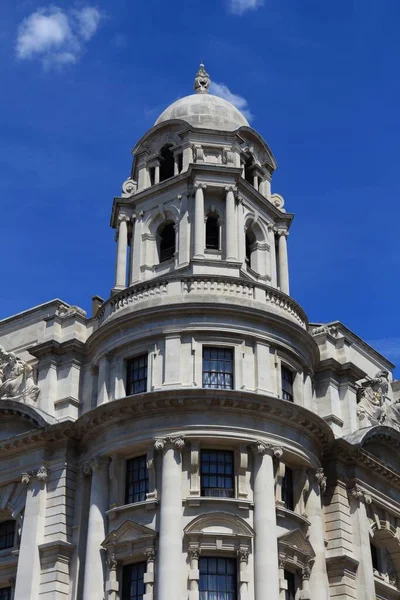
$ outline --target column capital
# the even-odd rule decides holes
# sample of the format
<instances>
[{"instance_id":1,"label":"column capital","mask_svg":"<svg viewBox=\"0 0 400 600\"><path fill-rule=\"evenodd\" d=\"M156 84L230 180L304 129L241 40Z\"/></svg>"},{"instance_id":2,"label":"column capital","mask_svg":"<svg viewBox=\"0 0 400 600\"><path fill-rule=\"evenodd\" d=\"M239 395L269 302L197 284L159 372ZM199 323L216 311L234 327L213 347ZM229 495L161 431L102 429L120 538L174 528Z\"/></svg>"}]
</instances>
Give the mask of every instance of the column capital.
<instances>
[{"instance_id":1,"label":"column capital","mask_svg":"<svg viewBox=\"0 0 400 600\"><path fill-rule=\"evenodd\" d=\"M107 562L108 569L111 571L116 571L117 567L119 566L119 562L116 557L115 553L112 554L112 555L108 557L106 562Z\"/></svg>"},{"instance_id":2,"label":"column capital","mask_svg":"<svg viewBox=\"0 0 400 600\"><path fill-rule=\"evenodd\" d=\"M310 561L301 569L302 580L309 580L311 575L312 565L312 561Z\"/></svg>"},{"instance_id":3,"label":"column capital","mask_svg":"<svg viewBox=\"0 0 400 600\"><path fill-rule=\"evenodd\" d=\"M146 548L144 552L144 556L146 557L146 561L149 562L155 562L155 549L151 547L147 548Z\"/></svg>"},{"instance_id":4,"label":"column capital","mask_svg":"<svg viewBox=\"0 0 400 600\"><path fill-rule=\"evenodd\" d=\"M361 501L365 503L366 505L370 505L372 503L372 499L371 495L358 484L356 483L353 487L349 488L348 489L348 495L353 498L360 502Z\"/></svg>"},{"instance_id":5,"label":"column capital","mask_svg":"<svg viewBox=\"0 0 400 600\"><path fill-rule=\"evenodd\" d=\"M118 217L118 224L120 224L122 222L130 223L132 219L133 218L129 215L123 214L119 214Z\"/></svg>"},{"instance_id":6,"label":"column capital","mask_svg":"<svg viewBox=\"0 0 400 600\"><path fill-rule=\"evenodd\" d=\"M258 440L252 447L254 453L262 455L267 454L273 457L280 459L283 454L283 447L274 446L271 444L262 442Z\"/></svg>"},{"instance_id":7,"label":"column capital","mask_svg":"<svg viewBox=\"0 0 400 600\"><path fill-rule=\"evenodd\" d=\"M239 561L240 562L248 564L249 554L250 554L249 549L248 547L241 547L237 550L237 554Z\"/></svg>"},{"instance_id":8,"label":"column capital","mask_svg":"<svg viewBox=\"0 0 400 600\"><path fill-rule=\"evenodd\" d=\"M98 471L106 467L109 467L109 458L107 457L96 456L89 460L81 464L80 469L80 474L81 478L88 476L94 472L94 471Z\"/></svg>"},{"instance_id":9,"label":"column capital","mask_svg":"<svg viewBox=\"0 0 400 600\"><path fill-rule=\"evenodd\" d=\"M177 450L182 451L185 444L185 440L184 436L167 436L169 437L157 438L154 441L154 446L155 450L159 451L168 449L173 448Z\"/></svg>"},{"instance_id":10,"label":"column capital","mask_svg":"<svg viewBox=\"0 0 400 600\"><path fill-rule=\"evenodd\" d=\"M325 476L323 468L318 468L316 469L310 469L306 472L310 478L311 479L315 479L317 482L321 490L321 493L324 493L326 489L327 485L327 477Z\"/></svg>"},{"instance_id":11,"label":"column capital","mask_svg":"<svg viewBox=\"0 0 400 600\"><path fill-rule=\"evenodd\" d=\"M193 186L196 191L199 190L206 190L207 188L207 184L198 182L195 182Z\"/></svg>"},{"instance_id":12,"label":"column capital","mask_svg":"<svg viewBox=\"0 0 400 600\"><path fill-rule=\"evenodd\" d=\"M37 479L40 483L46 483L48 480L49 473L47 468L43 464L39 469L28 472L23 472L21 475L21 483L25 485L29 485L29 484L33 479Z\"/></svg>"},{"instance_id":13,"label":"column capital","mask_svg":"<svg viewBox=\"0 0 400 600\"><path fill-rule=\"evenodd\" d=\"M278 556L278 565L280 569L284 569L287 561L287 558L285 554L281 552L280 552Z\"/></svg>"},{"instance_id":14,"label":"column capital","mask_svg":"<svg viewBox=\"0 0 400 600\"><path fill-rule=\"evenodd\" d=\"M276 232L279 237L286 237L286 239L289 235L289 232L287 230L281 229L275 229Z\"/></svg>"},{"instance_id":15,"label":"column capital","mask_svg":"<svg viewBox=\"0 0 400 600\"><path fill-rule=\"evenodd\" d=\"M230 186L225 186L225 188L224 188L226 193L231 192L235 194L237 193L238 189L236 186L232 185Z\"/></svg>"},{"instance_id":16,"label":"column capital","mask_svg":"<svg viewBox=\"0 0 400 600\"><path fill-rule=\"evenodd\" d=\"M188 550L188 555L191 561L192 560L199 560L201 551L199 546L190 546Z\"/></svg>"}]
</instances>

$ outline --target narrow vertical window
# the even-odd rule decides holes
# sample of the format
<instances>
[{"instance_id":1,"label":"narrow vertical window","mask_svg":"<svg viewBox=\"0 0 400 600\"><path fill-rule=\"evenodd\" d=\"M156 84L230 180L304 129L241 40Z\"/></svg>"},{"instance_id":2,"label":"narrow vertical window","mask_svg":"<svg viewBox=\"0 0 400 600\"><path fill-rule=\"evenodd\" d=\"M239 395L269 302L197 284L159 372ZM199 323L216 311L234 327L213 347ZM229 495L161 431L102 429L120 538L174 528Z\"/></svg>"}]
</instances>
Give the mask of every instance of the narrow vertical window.
<instances>
[{"instance_id":1,"label":"narrow vertical window","mask_svg":"<svg viewBox=\"0 0 400 600\"><path fill-rule=\"evenodd\" d=\"M205 347L203 349L203 388L222 389L233 389L233 350L229 349Z\"/></svg>"},{"instance_id":2,"label":"narrow vertical window","mask_svg":"<svg viewBox=\"0 0 400 600\"><path fill-rule=\"evenodd\" d=\"M370 547L371 551L372 565L374 570L381 572L380 571L380 560L378 548L373 544L371 543Z\"/></svg>"},{"instance_id":3,"label":"narrow vertical window","mask_svg":"<svg viewBox=\"0 0 400 600\"><path fill-rule=\"evenodd\" d=\"M286 466L285 471L285 475L282 481L282 499L285 504L285 507L289 510L294 511L294 503L293 480L293 470Z\"/></svg>"},{"instance_id":4,"label":"narrow vertical window","mask_svg":"<svg viewBox=\"0 0 400 600\"><path fill-rule=\"evenodd\" d=\"M147 460L145 454L144 456L136 457L127 461L126 466L126 484L125 503L129 504L137 502L145 501L148 490L148 483Z\"/></svg>"},{"instance_id":5,"label":"narrow vertical window","mask_svg":"<svg viewBox=\"0 0 400 600\"><path fill-rule=\"evenodd\" d=\"M238 600L237 591L237 569L236 560L232 558L206 557L201 557L199 561L200 580L199 585L199 596L200 600Z\"/></svg>"},{"instance_id":6,"label":"narrow vertical window","mask_svg":"<svg viewBox=\"0 0 400 600\"><path fill-rule=\"evenodd\" d=\"M201 495L209 497L234 497L234 459L232 451L212 450L201 450Z\"/></svg>"},{"instance_id":7,"label":"narrow vertical window","mask_svg":"<svg viewBox=\"0 0 400 600\"><path fill-rule=\"evenodd\" d=\"M295 600L296 592L296 587L295 576L292 572L285 570L284 573L284 580L285 578L287 584L287 588L285 591L285 600Z\"/></svg>"},{"instance_id":8,"label":"narrow vertical window","mask_svg":"<svg viewBox=\"0 0 400 600\"><path fill-rule=\"evenodd\" d=\"M147 354L133 358L127 362L127 377L126 394L127 396L148 391L147 390L148 359Z\"/></svg>"},{"instance_id":9,"label":"narrow vertical window","mask_svg":"<svg viewBox=\"0 0 400 600\"><path fill-rule=\"evenodd\" d=\"M121 600L143 600L145 592L144 575L147 568L146 561L129 565L123 566L122 589L122 595Z\"/></svg>"},{"instance_id":10,"label":"narrow vertical window","mask_svg":"<svg viewBox=\"0 0 400 600\"><path fill-rule=\"evenodd\" d=\"M206 226L206 249L219 249L220 245L219 240L219 230L220 230L218 222L218 216L211 214L207 217Z\"/></svg>"},{"instance_id":11,"label":"narrow vertical window","mask_svg":"<svg viewBox=\"0 0 400 600\"><path fill-rule=\"evenodd\" d=\"M13 520L8 520L0 523L0 550L14 547L15 533L15 528L16 522Z\"/></svg>"},{"instance_id":12,"label":"narrow vertical window","mask_svg":"<svg viewBox=\"0 0 400 600\"><path fill-rule=\"evenodd\" d=\"M175 251L175 242L176 238L175 229L174 223L168 223L160 229L159 234L159 262L161 263L166 261L174 257Z\"/></svg>"},{"instance_id":13,"label":"narrow vertical window","mask_svg":"<svg viewBox=\"0 0 400 600\"><path fill-rule=\"evenodd\" d=\"M282 398L288 401L293 402L293 374L291 370L286 367L282 365L281 368L282 390Z\"/></svg>"},{"instance_id":14,"label":"narrow vertical window","mask_svg":"<svg viewBox=\"0 0 400 600\"><path fill-rule=\"evenodd\" d=\"M149 172L150 182L150 184L152 187L155 183L155 167L150 167Z\"/></svg>"},{"instance_id":15,"label":"narrow vertical window","mask_svg":"<svg viewBox=\"0 0 400 600\"><path fill-rule=\"evenodd\" d=\"M170 145L166 145L161 149L159 158L160 162L160 182L164 181L174 176L174 157Z\"/></svg>"},{"instance_id":16,"label":"narrow vertical window","mask_svg":"<svg viewBox=\"0 0 400 600\"><path fill-rule=\"evenodd\" d=\"M12 589L11 587L7 587L5 588L0 588L0 600L11 600L12 598Z\"/></svg>"}]
</instances>

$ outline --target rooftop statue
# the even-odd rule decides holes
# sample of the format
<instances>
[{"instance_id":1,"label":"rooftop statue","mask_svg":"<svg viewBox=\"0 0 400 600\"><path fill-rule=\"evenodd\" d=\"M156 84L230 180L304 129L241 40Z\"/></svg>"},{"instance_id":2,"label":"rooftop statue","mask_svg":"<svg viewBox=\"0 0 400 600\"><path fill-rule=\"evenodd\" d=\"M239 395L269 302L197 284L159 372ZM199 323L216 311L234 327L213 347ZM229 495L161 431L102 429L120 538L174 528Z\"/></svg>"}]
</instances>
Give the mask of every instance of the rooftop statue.
<instances>
[{"instance_id":1,"label":"rooftop statue","mask_svg":"<svg viewBox=\"0 0 400 600\"><path fill-rule=\"evenodd\" d=\"M32 367L27 363L18 357L12 352L8 352L0 345L0 399L9 399L21 401L27 403L32 402L36 402L40 391L34 381Z\"/></svg>"},{"instance_id":2,"label":"rooftop statue","mask_svg":"<svg viewBox=\"0 0 400 600\"><path fill-rule=\"evenodd\" d=\"M360 421L362 427L380 424L384 413L383 407L389 387L389 375L387 371L379 371L374 378L362 384L360 389L358 391L358 396L359 400L357 410Z\"/></svg>"}]
</instances>

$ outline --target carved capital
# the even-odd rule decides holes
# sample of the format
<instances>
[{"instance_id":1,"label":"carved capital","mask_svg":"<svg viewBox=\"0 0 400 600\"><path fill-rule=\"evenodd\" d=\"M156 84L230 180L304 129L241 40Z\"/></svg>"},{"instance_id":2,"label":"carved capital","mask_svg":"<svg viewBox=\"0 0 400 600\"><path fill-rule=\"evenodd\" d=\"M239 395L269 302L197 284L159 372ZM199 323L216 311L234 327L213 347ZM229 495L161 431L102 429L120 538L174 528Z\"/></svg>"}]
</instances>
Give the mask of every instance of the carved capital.
<instances>
[{"instance_id":1,"label":"carved capital","mask_svg":"<svg viewBox=\"0 0 400 600\"><path fill-rule=\"evenodd\" d=\"M150 547L145 549L144 554L146 558L147 562L154 562L155 560L155 552L154 548Z\"/></svg>"},{"instance_id":2,"label":"carved capital","mask_svg":"<svg viewBox=\"0 0 400 600\"><path fill-rule=\"evenodd\" d=\"M185 445L184 436L168 436L164 438L156 438L154 441L154 446L155 450L159 451L173 447L177 450L181 451Z\"/></svg>"},{"instance_id":3,"label":"carved capital","mask_svg":"<svg viewBox=\"0 0 400 600\"><path fill-rule=\"evenodd\" d=\"M130 223L131 221L131 217L127 215L123 214L119 214L121 215L118 215L118 223L120 224L122 222Z\"/></svg>"},{"instance_id":4,"label":"carved capital","mask_svg":"<svg viewBox=\"0 0 400 600\"><path fill-rule=\"evenodd\" d=\"M200 556L200 550L199 546L193 546L189 548L188 553L190 560L199 560Z\"/></svg>"},{"instance_id":5,"label":"carved capital","mask_svg":"<svg viewBox=\"0 0 400 600\"><path fill-rule=\"evenodd\" d=\"M237 550L237 555L240 562L248 563L249 555L249 549L246 547L240 547L238 551Z\"/></svg>"},{"instance_id":6,"label":"carved capital","mask_svg":"<svg viewBox=\"0 0 400 600\"><path fill-rule=\"evenodd\" d=\"M206 190L207 188L207 184L204 183L196 182L193 187L194 187L195 191L200 190Z\"/></svg>"},{"instance_id":7,"label":"carved capital","mask_svg":"<svg viewBox=\"0 0 400 600\"><path fill-rule=\"evenodd\" d=\"M21 478L21 483L25 485L27 485L29 484L31 480L31 476L29 473L25 472L23 472Z\"/></svg>"},{"instance_id":8,"label":"carved capital","mask_svg":"<svg viewBox=\"0 0 400 600\"><path fill-rule=\"evenodd\" d=\"M348 491L349 496L359 501L363 501L366 505L370 505L372 502L372 498L370 494L363 489L360 485L356 483L353 487L349 488Z\"/></svg>"},{"instance_id":9,"label":"carved capital","mask_svg":"<svg viewBox=\"0 0 400 600\"><path fill-rule=\"evenodd\" d=\"M116 570L118 566L119 562L116 557L115 553L114 553L109 557L107 559L107 565L109 570L112 571L116 571Z\"/></svg>"},{"instance_id":10,"label":"carved capital","mask_svg":"<svg viewBox=\"0 0 400 600\"><path fill-rule=\"evenodd\" d=\"M276 458L280 459L283 454L283 448L266 443L258 440L253 447L253 451L257 454L262 454L260 455L268 454Z\"/></svg>"},{"instance_id":11,"label":"carved capital","mask_svg":"<svg viewBox=\"0 0 400 600\"><path fill-rule=\"evenodd\" d=\"M232 185L230 186L225 186L225 188L224 188L226 193L231 192L235 194L237 193L237 187Z\"/></svg>"},{"instance_id":12,"label":"carved capital","mask_svg":"<svg viewBox=\"0 0 400 600\"><path fill-rule=\"evenodd\" d=\"M36 477L39 481L44 483L48 481L48 471L46 467L42 465L37 471L36 473Z\"/></svg>"},{"instance_id":13,"label":"carved capital","mask_svg":"<svg viewBox=\"0 0 400 600\"><path fill-rule=\"evenodd\" d=\"M324 472L323 468L318 468L314 470L312 469L308 470L308 474L311 479L315 479L318 483L322 494L326 491L327 483L327 478L324 474Z\"/></svg>"},{"instance_id":14,"label":"carved capital","mask_svg":"<svg viewBox=\"0 0 400 600\"><path fill-rule=\"evenodd\" d=\"M312 567L312 563L310 562L305 566L303 567L301 572L302 576L302 580L309 580L310 578Z\"/></svg>"},{"instance_id":15,"label":"carved capital","mask_svg":"<svg viewBox=\"0 0 400 600\"><path fill-rule=\"evenodd\" d=\"M280 237L282 236L287 237L289 236L289 232L286 230L282 230L278 229L280 230L276 230L277 235Z\"/></svg>"},{"instance_id":16,"label":"carved capital","mask_svg":"<svg viewBox=\"0 0 400 600\"><path fill-rule=\"evenodd\" d=\"M278 557L278 561L279 567L280 569L284 569L287 561L286 555L282 553L279 553Z\"/></svg>"}]
</instances>

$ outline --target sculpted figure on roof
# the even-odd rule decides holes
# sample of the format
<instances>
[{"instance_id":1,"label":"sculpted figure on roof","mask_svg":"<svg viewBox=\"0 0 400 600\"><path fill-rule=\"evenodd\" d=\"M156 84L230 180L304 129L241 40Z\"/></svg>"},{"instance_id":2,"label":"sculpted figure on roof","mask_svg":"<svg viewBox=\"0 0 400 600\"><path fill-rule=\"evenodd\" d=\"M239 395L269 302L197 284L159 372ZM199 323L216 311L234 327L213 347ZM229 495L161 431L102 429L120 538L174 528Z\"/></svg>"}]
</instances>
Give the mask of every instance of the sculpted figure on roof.
<instances>
[{"instance_id":1,"label":"sculpted figure on roof","mask_svg":"<svg viewBox=\"0 0 400 600\"><path fill-rule=\"evenodd\" d=\"M40 390L34 381L32 367L27 363L18 357L12 352L8 352L0 345L0 399L10 399L17 400L28 403L34 402L37 400Z\"/></svg>"},{"instance_id":2,"label":"sculpted figure on roof","mask_svg":"<svg viewBox=\"0 0 400 600\"><path fill-rule=\"evenodd\" d=\"M357 409L357 413L359 417L361 427L363 427L380 424L384 416L384 402L389 389L389 373L384 370L377 372L374 378L362 384L358 392L358 396L359 400Z\"/></svg>"}]
</instances>

